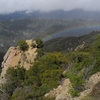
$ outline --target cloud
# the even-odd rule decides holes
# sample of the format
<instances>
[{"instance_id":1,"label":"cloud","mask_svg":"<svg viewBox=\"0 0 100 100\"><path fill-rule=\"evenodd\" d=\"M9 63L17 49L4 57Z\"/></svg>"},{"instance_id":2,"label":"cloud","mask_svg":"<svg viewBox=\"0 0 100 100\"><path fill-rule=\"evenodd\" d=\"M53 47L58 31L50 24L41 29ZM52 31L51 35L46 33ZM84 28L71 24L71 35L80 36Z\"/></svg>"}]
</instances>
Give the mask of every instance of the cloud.
<instances>
[{"instance_id":1,"label":"cloud","mask_svg":"<svg viewBox=\"0 0 100 100\"><path fill-rule=\"evenodd\" d=\"M32 10L49 11L61 9L69 11L68 10L76 9L80 8L86 10L100 10L100 5L99 7L100 1L100 0L0 0L0 13L9 13L17 11L27 10L31 11Z\"/></svg>"}]
</instances>

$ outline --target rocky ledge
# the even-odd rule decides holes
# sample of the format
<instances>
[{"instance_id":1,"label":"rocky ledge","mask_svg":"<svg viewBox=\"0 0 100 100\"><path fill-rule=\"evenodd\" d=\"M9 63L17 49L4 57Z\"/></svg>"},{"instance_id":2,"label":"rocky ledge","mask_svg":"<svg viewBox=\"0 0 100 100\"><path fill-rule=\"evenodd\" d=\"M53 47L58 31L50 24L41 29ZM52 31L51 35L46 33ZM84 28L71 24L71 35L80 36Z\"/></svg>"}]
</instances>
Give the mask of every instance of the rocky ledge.
<instances>
[{"instance_id":1,"label":"rocky ledge","mask_svg":"<svg viewBox=\"0 0 100 100\"><path fill-rule=\"evenodd\" d=\"M27 43L29 47L28 50L23 52L24 51L22 51L17 47L10 47L9 49L5 55L3 59L4 59L2 63L2 68L1 77L5 77L3 76L5 75L8 68L11 67L16 67L19 63L22 68L24 66L25 69L28 70L34 61L36 57L37 53L37 48L32 48L31 45L33 42L36 42L31 40L26 40Z\"/></svg>"}]
</instances>

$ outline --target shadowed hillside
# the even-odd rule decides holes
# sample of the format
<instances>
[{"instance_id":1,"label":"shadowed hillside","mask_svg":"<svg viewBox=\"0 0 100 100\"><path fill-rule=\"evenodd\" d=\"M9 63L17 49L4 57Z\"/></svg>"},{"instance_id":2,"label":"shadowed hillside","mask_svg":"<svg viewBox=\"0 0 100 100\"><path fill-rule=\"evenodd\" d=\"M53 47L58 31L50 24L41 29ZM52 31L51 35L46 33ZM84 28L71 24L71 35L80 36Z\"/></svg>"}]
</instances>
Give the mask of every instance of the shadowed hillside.
<instances>
[{"instance_id":1,"label":"shadowed hillside","mask_svg":"<svg viewBox=\"0 0 100 100\"><path fill-rule=\"evenodd\" d=\"M99 34L100 32L94 31L93 32L87 35L82 36L78 37L62 37L50 40L45 42L44 47L47 52L52 52L56 51L61 52L67 52L75 50L76 47L85 43L86 45L92 43L95 39L97 34Z\"/></svg>"}]
</instances>

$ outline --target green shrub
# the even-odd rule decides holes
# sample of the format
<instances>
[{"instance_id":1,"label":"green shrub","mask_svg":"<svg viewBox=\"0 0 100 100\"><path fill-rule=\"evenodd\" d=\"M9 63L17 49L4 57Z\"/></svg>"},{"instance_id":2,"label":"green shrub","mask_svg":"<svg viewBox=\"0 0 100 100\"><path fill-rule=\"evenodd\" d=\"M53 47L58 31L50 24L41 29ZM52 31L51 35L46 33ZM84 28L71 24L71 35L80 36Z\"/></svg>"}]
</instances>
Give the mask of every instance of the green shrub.
<instances>
[{"instance_id":1,"label":"green shrub","mask_svg":"<svg viewBox=\"0 0 100 100\"><path fill-rule=\"evenodd\" d=\"M32 43L31 46L32 48L36 48L38 46L34 43Z\"/></svg>"},{"instance_id":2,"label":"green shrub","mask_svg":"<svg viewBox=\"0 0 100 100\"><path fill-rule=\"evenodd\" d=\"M32 86L27 86L29 87L24 87L18 88L16 89L11 97L11 100L55 100L53 97L49 98L45 98L44 95L44 90L43 90L40 88Z\"/></svg>"},{"instance_id":3,"label":"green shrub","mask_svg":"<svg viewBox=\"0 0 100 100\"><path fill-rule=\"evenodd\" d=\"M25 51L26 49L27 51L29 47L25 40L19 40L17 44L19 46L20 50Z\"/></svg>"},{"instance_id":4,"label":"green shrub","mask_svg":"<svg viewBox=\"0 0 100 100\"><path fill-rule=\"evenodd\" d=\"M43 56L45 54L44 49L38 49L37 51L38 55L37 53L37 58L39 58Z\"/></svg>"},{"instance_id":5,"label":"green shrub","mask_svg":"<svg viewBox=\"0 0 100 100\"><path fill-rule=\"evenodd\" d=\"M36 39L35 42L36 40L37 48L43 48L44 45L42 40L40 39Z\"/></svg>"},{"instance_id":6,"label":"green shrub","mask_svg":"<svg viewBox=\"0 0 100 100\"><path fill-rule=\"evenodd\" d=\"M100 35L98 35L95 42L93 44L93 51L92 52L95 58L96 62L94 68L93 67L92 74L93 74L100 71Z\"/></svg>"},{"instance_id":7,"label":"green shrub","mask_svg":"<svg viewBox=\"0 0 100 100\"><path fill-rule=\"evenodd\" d=\"M80 96L79 95L79 91L78 91L74 89L70 88L69 92L72 97Z\"/></svg>"},{"instance_id":8,"label":"green shrub","mask_svg":"<svg viewBox=\"0 0 100 100\"><path fill-rule=\"evenodd\" d=\"M17 66L15 70L14 68L9 68L7 71L7 73L5 77L6 77L7 82L4 87L6 92L11 95L15 89L19 86L22 86L25 78L25 73L26 73L24 68L22 67Z\"/></svg>"},{"instance_id":9,"label":"green shrub","mask_svg":"<svg viewBox=\"0 0 100 100\"><path fill-rule=\"evenodd\" d=\"M41 88L42 88L41 92L42 91L45 93L49 92L52 88L57 87L59 84L59 80L61 79L62 73L62 69L61 65L63 61L62 60L62 55L59 53L52 53L54 54L50 53L45 54L43 57L42 57L37 60L27 73L27 75L26 79L24 83L26 84L24 85L30 85L35 84L33 85Z\"/></svg>"},{"instance_id":10,"label":"green shrub","mask_svg":"<svg viewBox=\"0 0 100 100\"><path fill-rule=\"evenodd\" d=\"M66 55L68 56L66 56L69 60L69 64L70 64L69 68L68 68L66 73L66 77L69 78L72 84L73 90L70 91L72 92L70 92L72 96L77 96L78 93L84 89L84 88L83 84L85 80L89 75L89 73L90 73L92 69L91 65L94 63L94 59L93 55L89 52L79 51L75 51L77 52L73 52L72 54L70 53Z\"/></svg>"}]
</instances>

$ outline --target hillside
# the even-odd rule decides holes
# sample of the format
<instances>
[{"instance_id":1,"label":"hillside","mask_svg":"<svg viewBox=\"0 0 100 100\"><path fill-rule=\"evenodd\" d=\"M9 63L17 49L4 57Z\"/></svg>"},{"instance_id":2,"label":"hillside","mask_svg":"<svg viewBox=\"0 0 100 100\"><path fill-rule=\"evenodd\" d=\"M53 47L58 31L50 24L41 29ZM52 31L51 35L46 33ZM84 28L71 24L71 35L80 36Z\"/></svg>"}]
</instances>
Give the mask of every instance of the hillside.
<instances>
[{"instance_id":1,"label":"hillside","mask_svg":"<svg viewBox=\"0 0 100 100\"><path fill-rule=\"evenodd\" d=\"M35 40L37 44L33 43L31 45L32 49L37 48L37 54L36 58L33 62L29 62L27 63L31 64L29 69L27 70L25 69L25 65L21 66L21 62L14 66L7 69L5 74L3 78L1 76L0 83L4 83L2 84L4 85L1 84L0 91L1 89L0 98L2 100L51 100L80 100L86 98L86 99L91 98L88 100L93 100L93 97L95 100L99 100L100 95L99 97L100 91L99 93L100 75L100 32L93 32L94 34L91 38L89 34L87 37L83 36L83 40L87 38L87 40L89 39L88 43L84 46L82 48L78 48L74 51L72 51L62 54L64 53L58 52L45 52L43 49L43 43L44 42L39 39ZM28 43L24 40L22 40L17 43L20 51L26 54L30 49L28 49ZM32 50L31 53L26 56L30 58L31 58L32 54L31 56ZM11 60L14 60L13 56ZM22 60L26 62L26 59ZM6 60L10 59L8 57ZM17 55L14 56L17 57ZM4 82L2 81L5 80ZM92 94L94 93L95 95Z\"/></svg>"},{"instance_id":2,"label":"hillside","mask_svg":"<svg viewBox=\"0 0 100 100\"><path fill-rule=\"evenodd\" d=\"M77 19L79 20L73 19L68 20L54 19L49 19L33 18L27 18L23 19L19 19L6 21L0 21L0 51L6 51L9 47L13 45L19 40L24 39L28 39L41 38L45 41L55 38L63 36L78 36L82 35L87 34L92 31L95 30L100 30L100 23L99 21L87 20L81 20Z\"/></svg>"},{"instance_id":3,"label":"hillside","mask_svg":"<svg viewBox=\"0 0 100 100\"><path fill-rule=\"evenodd\" d=\"M98 33L99 35L100 32L98 31L94 31L89 34L81 36L71 37L61 37L54 39L49 40L44 43L44 49L48 52L55 52L53 51L61 52L65 52L65 53L70 51L74 51L76 47L80 45L81 46L83 44L87 45L93 42L95 39Z\"/></svg>"},{"instance_id":4,"label":"hillside","mask_svg":"<svg viewBox=\"0 0 100 100\"><path fill-rule=\"evenodd\" d=\"M97 31L95 32L94 30L93 32L87 35L79 36L80 37L76 36L78 37L73 36L71 37L72 36L68 37L70 36L61 37L54 39L49 40L44 42L44 48L46 52L52 52L56 51L65 53L71 51L72 51L78 46L84 44L84 42L87 44L93 42L95 38L96 35L100 33ZM5 39L7 40L2 39L1 42L2 44L4 41L4 46L0 48L0 53L1 51L0 56L0 64L2 62L4 54L6 53L7 48L9 48L9 46L14 44L16 47L15 43L17 40L13 42L11 41L13 40L9 40ZM18 39L23 39L21 37Z\"/></svg>"}]
</instances>

